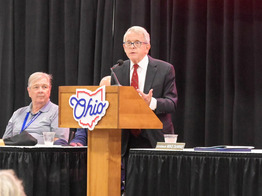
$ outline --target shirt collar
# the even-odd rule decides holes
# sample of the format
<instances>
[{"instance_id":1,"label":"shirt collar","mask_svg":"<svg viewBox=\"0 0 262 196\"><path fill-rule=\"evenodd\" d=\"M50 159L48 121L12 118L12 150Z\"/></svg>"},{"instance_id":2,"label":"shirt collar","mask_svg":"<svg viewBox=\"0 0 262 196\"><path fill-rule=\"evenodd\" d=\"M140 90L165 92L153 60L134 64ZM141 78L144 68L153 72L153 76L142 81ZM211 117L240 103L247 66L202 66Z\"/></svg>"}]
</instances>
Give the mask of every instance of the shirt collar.
<instances>
[{"instance_id":1,"label":"shirt collar","mask_svg":"<svg viewBox=\"0 0 262 196\"><path fill-rule=\"evenodd\" d=\"M146 56L138 63L139 67L143 68L141 69L146 69L148 65L149 60L148 55L144 55ZM130 59L131 64L130 69L131 71L133 68L134 64Z\"/></svg>"},{"instance_id":2,"label":"shirt collar","mask_svg":"<svg viewBox=\"0 0 262 196\"><path fill-rule=\"evenodd\" d=\"M43 113L44 112L48 112L50 108L50 103L49 105L50 101L50 98L47 103L38 111L41 111ZM28 108L28 112L31 112L32 106L32 102L31 102Z\"/></svg>"}]
</instances>

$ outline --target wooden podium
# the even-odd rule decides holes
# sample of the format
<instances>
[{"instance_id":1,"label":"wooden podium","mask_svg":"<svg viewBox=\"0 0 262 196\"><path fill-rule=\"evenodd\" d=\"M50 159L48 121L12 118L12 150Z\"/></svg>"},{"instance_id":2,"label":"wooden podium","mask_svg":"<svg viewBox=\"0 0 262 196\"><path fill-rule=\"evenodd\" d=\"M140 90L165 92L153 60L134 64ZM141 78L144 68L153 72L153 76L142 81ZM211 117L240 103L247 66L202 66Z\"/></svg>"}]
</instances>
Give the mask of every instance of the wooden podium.
<instances>
[{"instance_id":1,"label":"wooden podium","mask_svg":"<svg viewBox=\"0 0 262 196\"><path fill-rule=\"evenodd\" d=\"M88 152L87 175L87 196L120 196L121 192L121 133L122 129L162 129L162 123L141 97L138 94L134 88L130 86L106 86L106 99L109 103L109 106L104 117L100 120L93 131L88 131ZM77 121L74 120L73 114L73 110L69 105L69 98L76 93L76 89L87 89L94 92L100 86L59 86L59 127L76 128L80 128Z\"/></svg>"}]
</instances>

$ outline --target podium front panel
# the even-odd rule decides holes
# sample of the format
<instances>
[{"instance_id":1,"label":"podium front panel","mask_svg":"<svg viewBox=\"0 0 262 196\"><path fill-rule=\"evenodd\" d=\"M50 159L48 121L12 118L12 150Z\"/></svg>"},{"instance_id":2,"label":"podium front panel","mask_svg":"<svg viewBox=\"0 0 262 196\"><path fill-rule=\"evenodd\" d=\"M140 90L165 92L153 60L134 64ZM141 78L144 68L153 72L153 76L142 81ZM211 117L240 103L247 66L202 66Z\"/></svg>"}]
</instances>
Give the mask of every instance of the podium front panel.
<instances>
[{"instance_id":1,"label":"podium front panel","mask_svg":"<svg viewBox=\"0 0 262 196\"><path fill-rule=\"evenodd\" d=\"M77 89L86 89L91 91L95 91L100 86L60 86L59 89L59 127L78 128L82 128L74 118L73 115L73 109L69 104L69 100L72 95L75 94ZM118 128L118 87L116 86L106 86L106 99L109 103L109 107L106 111L106 115L100 120L96 126L96 128L101 129L114 129Z\"/></svg>"}]
</instances>

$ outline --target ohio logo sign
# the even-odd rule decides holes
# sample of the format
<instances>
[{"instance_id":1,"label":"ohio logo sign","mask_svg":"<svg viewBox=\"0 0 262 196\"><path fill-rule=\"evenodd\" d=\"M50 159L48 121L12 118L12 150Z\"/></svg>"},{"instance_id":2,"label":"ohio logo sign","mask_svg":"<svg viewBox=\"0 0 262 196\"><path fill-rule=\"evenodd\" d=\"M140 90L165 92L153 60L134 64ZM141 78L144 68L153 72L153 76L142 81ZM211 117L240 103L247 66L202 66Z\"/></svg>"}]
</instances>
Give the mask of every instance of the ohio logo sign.
<instances>
[{"instance_id":1,"label":"ohio logo sign","mask_svg":"<svg viewBox=\"0 0 262 196\"><path fill-rule=\"evenodd\" d=\"M106 113L106 109L108 108L109 104L109 102L105 100L105 86L102 86L95 91L93 92L86 89L76 89L76 94L71 96L69 100L69 104L73 109L73 114L74 118L78 123L81 127L86 128L90 129L88 130L93 130L95 126L101 119Z\"/></svg>"}]
</instances>

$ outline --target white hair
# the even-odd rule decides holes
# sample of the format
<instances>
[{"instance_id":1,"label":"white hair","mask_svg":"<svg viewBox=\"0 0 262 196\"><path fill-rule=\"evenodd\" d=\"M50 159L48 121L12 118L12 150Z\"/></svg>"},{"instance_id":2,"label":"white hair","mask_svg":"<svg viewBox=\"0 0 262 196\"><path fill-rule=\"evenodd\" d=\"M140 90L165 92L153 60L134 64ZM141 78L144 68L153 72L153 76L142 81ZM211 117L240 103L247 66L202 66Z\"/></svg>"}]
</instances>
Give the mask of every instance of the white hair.
<instances>
[{"instance_id":1,"label":"white hair","mask_svg":"<svg viewBox=\"0 0 262 196\"><path fill-rule=\"evenodd\" d=\"M26 196L22 183L22 181L17 178L13 170L0 170L0 195L3 196Z\"/></svg>"},{"instance_id":2,"label":"white hair","mask_svg":"<svg viewBox=\"0 0 262 196\"><path fill-rule=\"evenodd\" d=\"M43 78L45 78L49 81L49 85L51 88L52 82L52 75L42 72L36 72L32 74L31 74L28 80L28 87L30 87L33 82L34 84L34 82L39 80Z\"/></svg>"},{"instance_id":3,"label":"white hair","mask_svg":"<svg viewBox=\"0 0 262 196\"><path fill-rule=\"evenodd\" d=\"M133 26L129 28L124 35L123 40L123 42L127 41L125 39L127 34L130 32L140 33L143 34L145 40L149 45L150 43L150 36L146 29L140 26Z\"/></svg>"}]
</instances>

